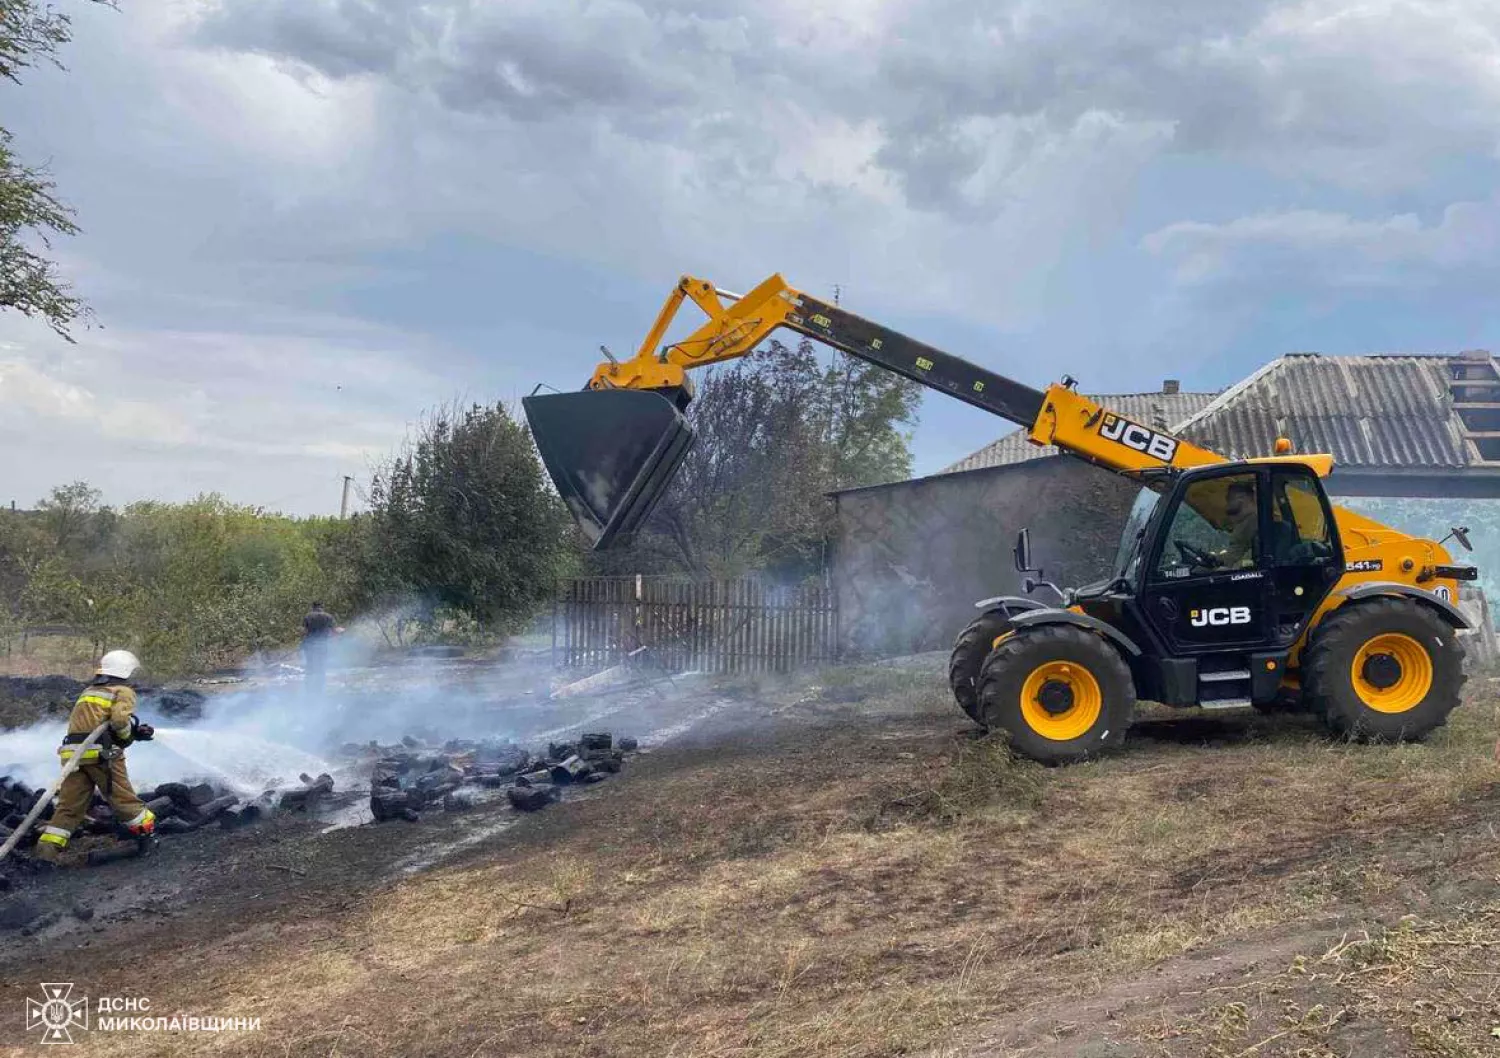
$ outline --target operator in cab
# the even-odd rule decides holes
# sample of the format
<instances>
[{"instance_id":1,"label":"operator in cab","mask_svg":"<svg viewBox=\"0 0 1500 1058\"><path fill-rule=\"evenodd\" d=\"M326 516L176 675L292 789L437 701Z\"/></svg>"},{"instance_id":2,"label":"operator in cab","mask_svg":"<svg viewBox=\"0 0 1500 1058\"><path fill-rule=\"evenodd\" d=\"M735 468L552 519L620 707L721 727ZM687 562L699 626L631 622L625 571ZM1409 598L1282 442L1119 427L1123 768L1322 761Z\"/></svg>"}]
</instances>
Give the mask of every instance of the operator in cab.
<instances>
[{"instance_id":1,"label":"operator in cab","mask_svg":"<svg viewBox=\"0 0 1500 1058\"><path fill-rule=\"evenodd\" d=\"M1218 556L1224 568L1243 568L1255 565L1256 558L1257 510L1254 484L1237 480L1228 487L1226 498L1226 514L1229 520L1230 540Z\"/></svg>"},{"instance_id":2,"label":"operator in cab","mask_svg":"<svg viewBox=\"0 0 1500 1058\"><path fill-rule=\"evenodd\" d=\"M54 864L67 846L74 830L85 820L95 789L101 793L110 806L117 820L136 840L148 842L154 838L156 816L135 793L125 765L125 748L134 743L152 740L155 730L135 715L136 695L133 680L141 661L128 650L112 650L103 656L93 678L77 699L70 714L67 731L58 753L65 767L97 726L107 725L98 741L83 751L82 764L64 779L57 793L57 808L39 836L34 857L43 864Z\"/></svg>"}]
</instances>

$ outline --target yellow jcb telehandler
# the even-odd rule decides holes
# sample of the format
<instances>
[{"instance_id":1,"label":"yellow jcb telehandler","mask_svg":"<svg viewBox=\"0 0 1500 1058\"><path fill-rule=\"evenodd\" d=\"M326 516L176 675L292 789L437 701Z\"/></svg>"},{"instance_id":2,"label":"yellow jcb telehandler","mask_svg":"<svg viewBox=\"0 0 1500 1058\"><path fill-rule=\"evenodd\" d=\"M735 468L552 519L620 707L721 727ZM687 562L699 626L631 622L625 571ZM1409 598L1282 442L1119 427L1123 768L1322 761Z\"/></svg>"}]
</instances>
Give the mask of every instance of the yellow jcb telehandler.
<instances>
[{"instance_id":1,"label":"yellow jcb telehandler","mask_svg":"<svg viewBox=\"0 0 1500 1058\"><path fill-rule=\"evenodd\" d=\"M1475 566L1455 564L1442 542L1413 537L1329 502L1322 479L1333 469L1330 454L1294 454L1284 438L1264 457L1231 461L1175 436L1126 419L1079 394L1071 377L1038 391L793 289L775 274L741 296L699 278L683 276L633 358L601 362L582 391L532 395L522 401L541 457L560 494L596 550L628 542L652 511L693 441L685 412L694 394L687 371L745 355L775 330L785 327L1024 426L1029 440L1139 481L1142 488L1125 525L1109 578L1067 591L1045 582L1032 562L1028 529L1019 534L1014 553L1028 596L987 598L976 604L979 614L958 636L950 661L950 686L959 705L977 724L1005 732L1019 754L1057 764L1083 759L1123 742L1137 699L1205 709L1268 708L1289 704L1313 710L1337 731L1359 739L1419 739L1441 724L1459 703L1464 674L1458 583L1477 578ZM678 310L690 299L709 319L681 342L661 344ZM1054 606L1029 597L1042 586L1059 597ZM1469 550L1466 529L1449 535Z\"/></svg>"}]
</instances>

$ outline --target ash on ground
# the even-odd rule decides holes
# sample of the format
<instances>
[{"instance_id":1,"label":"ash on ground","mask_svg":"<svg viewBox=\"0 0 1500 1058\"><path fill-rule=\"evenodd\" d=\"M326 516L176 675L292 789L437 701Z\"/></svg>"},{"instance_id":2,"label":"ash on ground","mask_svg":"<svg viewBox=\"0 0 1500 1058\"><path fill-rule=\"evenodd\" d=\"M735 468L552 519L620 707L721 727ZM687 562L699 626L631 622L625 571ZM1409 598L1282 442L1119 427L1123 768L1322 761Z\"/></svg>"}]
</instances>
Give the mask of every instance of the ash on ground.
<instances>
[{"instance_id":1,"label":"ash on ground","mask_svg":"<svg viewBox=\"0 0 1500 1058\"><path fill-rule=\"evenodd\" d=\"M344 744L341 773L370 774L368 789L362 782L347 790L337 790L332 774L300 775L300 785L249 797L210 782L167 782L138 793L157 817L157 840L181 841L209 825L232 831L288 815L355 824L419 819L424 812L463 810L494 802L522 812L536 811L562 798L565 788L593 785L616 773L638 748L636 740L601 732L581 735L576 742L552 742L543 749L530 749L506 740L452 740L434 747L410 736L397 745ZM121 828L105 800L96 790L88 816L76 832L66 863L95 867L148 854L151 844L135 840ZM36 836L51 814L51 808L43 811L0 869L0 894L29 880L45 884L32 856ZM45 793L9 776L0 776L0 842L9 837Z\"/></svg>"}]
</instances>

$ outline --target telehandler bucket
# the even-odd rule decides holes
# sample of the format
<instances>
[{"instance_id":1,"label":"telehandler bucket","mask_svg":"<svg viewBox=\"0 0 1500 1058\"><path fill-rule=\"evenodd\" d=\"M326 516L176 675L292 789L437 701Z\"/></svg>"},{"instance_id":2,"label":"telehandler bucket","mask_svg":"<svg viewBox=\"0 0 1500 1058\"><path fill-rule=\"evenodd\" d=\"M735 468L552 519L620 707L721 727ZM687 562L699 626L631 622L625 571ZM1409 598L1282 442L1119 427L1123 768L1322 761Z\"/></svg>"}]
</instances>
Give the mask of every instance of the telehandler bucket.
<instances>
[{"instance_id":1,"label":"telehandler bucket","mask_svg":"<svg viewBox=\"0 0 1500 1058\"><path fill-rule=\"evenodd\" d=\"M650 390L588 390L575 392L540 394L523 398L523 405L539 454L558 491L596 551L629 541L655 508L693 442L693 431L672 400Z\"/></svg>"}]
</instances>

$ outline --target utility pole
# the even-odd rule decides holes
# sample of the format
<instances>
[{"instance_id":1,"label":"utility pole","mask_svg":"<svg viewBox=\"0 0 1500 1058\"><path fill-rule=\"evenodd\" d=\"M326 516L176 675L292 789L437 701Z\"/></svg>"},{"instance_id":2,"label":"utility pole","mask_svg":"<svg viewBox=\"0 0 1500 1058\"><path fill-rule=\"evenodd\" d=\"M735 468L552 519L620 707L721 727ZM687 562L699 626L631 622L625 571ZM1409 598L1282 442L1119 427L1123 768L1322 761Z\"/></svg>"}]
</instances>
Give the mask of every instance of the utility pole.
<instances>
[{"instance_id":1,"label":"utility pole","mask_svg":"<svg viewBox=\"0 0 1500 1058\"><path fill-rule=\"evenodd\" d=\"M345 519L347 515L349 500L350 489L352 482L352 476L345 475L343 478L343 486L340 511L340 520Z\"/></svg>"}]
</instances>

